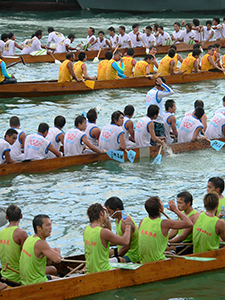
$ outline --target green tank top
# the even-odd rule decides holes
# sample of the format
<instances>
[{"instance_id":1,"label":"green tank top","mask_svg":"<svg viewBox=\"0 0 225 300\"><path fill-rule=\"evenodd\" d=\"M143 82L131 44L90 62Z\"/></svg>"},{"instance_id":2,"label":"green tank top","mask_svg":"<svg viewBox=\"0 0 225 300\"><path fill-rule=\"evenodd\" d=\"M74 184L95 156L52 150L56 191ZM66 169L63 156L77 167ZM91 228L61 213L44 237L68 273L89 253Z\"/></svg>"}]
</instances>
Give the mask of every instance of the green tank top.
<instances>
[{"instance_id":1,"label":"green tank top","mask_svg":"<svg viewBox=\"0 0 225 300\"><path fill-rule=\"evenodd\" d=\"M196 222L193 227L193 253L196 253L219 249L219 235L216 234L215 229L217 221L219 220L218 217L210 217L205 214L205 212L202 212L199 216Z\"/></svg>"},{"instance_id":2,"label":"green tank top","mask_svg":"<svg viewBox=\"0 0 225 300\"><path fill-rule=\"evenodd\" d=\"M140 263L144 263L161 260L165 259L164 252L166 249L168 241L168 234L164 237L161 230L161 224L162 220L159 218L157 218L153 220L148 217L144 218L139 229L139 241Z\"/></svg>"},{"instance_id":3,"label":"green tank top","mask_svg":"<svg viewBox=\"0 0 225 300\"><path fill-rule=\"evenodd\" d=\"M219 214L222 209L222 205L223 206L225 207L225 197L221 199L219 199L219 203L217 211L216 216Z\"/></svg>"},{"instance_id":4,"label":"green tank top","mask_svg":"<svg viewBox=\"0 0 225 300\"><path fill-rule=\"evenodd\" d=\"M47 259L45 255L42 259L37 258L34 252L34 247L36 242L40 240L42 240L38 237L34 237L34 235L30 235L26 240L24 244L21 252L20 263L20 270L21 282L23 285L27 285L37 283L44 282L48 280L45 274L46 268L46 263Z\"/></svg>"},{"instance_id":5,"label":"green tank top","mask_svg":"<svg viewBox=\"0 0 225 300\"><path fill-rule=\"evenodd\" d=\"M135 226L135 230L133 234L132 235L132 239L131 243L130 248L125 255L126 256L132 261L130 262L138 262L139 260L139 254L138 237L138 229L136 224L132 218L132 222L133 221ZM122 219L116 225L116 231L117 235L121 236L122 238L123 234L123 233L121 229ZM118 250L123 246L118 245Z\"/></svg>"},{"instance_id":6,"label":"green tank top","mask_svg":"<svg viewBox=\"0 0 225 300\"><path fill-rule=\"evenodd\" d=\"M109 270L113 268L109 265L109 248L110 244L108 241L107 248L105 248L102 244L100 234L102 228L98 226L94 228L92 228L89 224L84 231L83 239L85 247L85 252L86 266L87 272L85 273L91 273Z\"/></svg>"},{"instance_id":7,"label":"green tank top","mask_svg":"<svg viewBox=\"0 0 225 300\"><path fill-rule=\"evenodd\" d=\"M1 230L0 233L0 258L2 266L3 269L5 265L5 264L9 262L9 267L19 271L19 262L21 250L21 246L15 243L13 239L13 235L14 231L19 227L15 226L11 226L13 227L8 227ZM20 275L8 269L6 269L6 271L1 270L1 276L11 281L20 282Z\"/></svg>"},{"instance_id":8,"label":"green tank top","mask_svg":"<svg viewBox=\"0 0 225 300\"><path fill-rule=\"evenodd\" d=\"M192 240L192 231L190 234L183 242L191 242ZM188 218L193 215L197 213L197 212L194 208L187 216ZM178 230L178 235L181 235L183 231L183 229L179 229L181 230ZM181 212L184 213L184 211ZM179 219L180 221L180 218Z\"/></svg>"}]
</instances>

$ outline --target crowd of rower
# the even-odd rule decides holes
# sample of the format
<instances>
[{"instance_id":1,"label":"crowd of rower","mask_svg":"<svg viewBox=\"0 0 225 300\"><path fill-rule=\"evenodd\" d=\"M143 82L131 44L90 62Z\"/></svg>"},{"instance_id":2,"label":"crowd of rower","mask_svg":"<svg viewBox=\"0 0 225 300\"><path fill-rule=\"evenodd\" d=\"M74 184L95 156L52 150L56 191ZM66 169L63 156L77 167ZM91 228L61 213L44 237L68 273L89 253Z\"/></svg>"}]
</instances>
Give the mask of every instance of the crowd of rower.
<instances>
[{"instance_id":1,"label":"crowd of rower","mask_svg":"<svg viewBox=\"0 0 225 300\"><path fill-rule=\"evenodd\" d=\"M145 263L164 260L168 253L186 254L202 252L219 249L220 245L220 238L225 242L225 224L224 220L225 214L225 198L222 194L224 190L224 180L219 177L213 177L208 180L207 193L203 199L205 211L197 212L193 207L193 197L187 190L177 194L177 206L171 199L166 207L177 215L178 220L166 219L161 219L161 214L164 214L164 207L162 201L156 196L150 197L144 204L147 215L140 223L138 227L133 219L125 210L122 200L117 197L111 197L105 201L104 205L97 203L90 205L87 211L90 223L84 230L83 238L85 251L86 267L83 271L91 273L113 269L109 262L126 263ZM19 228L19 222L22 217L21 209L12 203L6 210L6 218L9 222L8 226L0 231L0 258L2 266L1 277L5 278L10 287L20 282L25 285L57 279L57 270L51 263L60 263L61 256L59 248L50 248L45 239L51 235L52 227L50 218L47 214L34 216L33 223L34 234L29 236L26 231ZM110 217L116 220L116 235L112 231ZM0 290L8 287L0 282ZM3 269L7 263L10 269ZM113 245L118 247L109 249ZM48 266L45 265L48 258Z\"/></svg>"}]
</instances>

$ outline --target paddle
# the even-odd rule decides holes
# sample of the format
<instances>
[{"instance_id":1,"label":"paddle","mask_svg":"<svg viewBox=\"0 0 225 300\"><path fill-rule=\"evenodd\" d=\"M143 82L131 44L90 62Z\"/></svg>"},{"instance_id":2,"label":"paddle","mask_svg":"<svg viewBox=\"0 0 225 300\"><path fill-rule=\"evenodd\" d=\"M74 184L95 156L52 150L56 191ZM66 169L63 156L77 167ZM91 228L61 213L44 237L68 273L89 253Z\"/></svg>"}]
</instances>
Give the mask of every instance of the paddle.
<instances>
[{"instance_id":1,"label":"paddle","mask_svg":"<svg viewBox=\"0 0 225 300\"><path fill-rule=\"evenodd\" d=\"M7 222L6 216L6 212L1 206L0 209L0 227L5 225Z\"/></svg>"},{"instance_id":2,"label":"paddle","mask_svg":"<svg viewBox=\"0 0 225 300\"><path fill-rule=\"evenodd\" d=\"M128 150L128 152L125 148L125 150L127 154L127 156L130 162L133 163L135 159L136 153L136 152L132 150Z\"/></svg>"},{"instance_id":3,"label":"paddle","mask_svg":"<svg viewBox=\"0 0 225 300\"><path fill-rule=\"evenodd\" d=\"M164 212L160 212L168 219L170 219L170 217Z\"/></svg>"},{"instance_id":4,"label":"paddle","mask_svg":"<svg viewBox=\"0 0 225 300\"><path fill-rule=\"evenodd\" d=\"M214 140L212 141L208 139L205 139L211 144L209 145L217 151L219 151L225 144L225 143L219 140Z\"/></svg>"},{"instance_id":5,"label":"paddle","mask_svg":"<svg viewBox=\"0 0 225 300\"><path fill-rule=\"evenodd\" d=\"M83 113L82 111L81 116L84 116L86 119L87 117L86 113L83 109Z\"/></svg>"},{"instance_id":6,"label":"paddle","mask_svg":"<svg viewBox=\"0 0 225 300\"><path fill-rule=\"evenodd\" d=\"M117 45L113 52L114 55L115 53L119 47L119 45Z\"/></svg>"},{"instance_id":7,"label":"paddle","mask_svg":"<svg viewBox=\"0 0 225 300\"><path fill-rule=\"evenodd\" d=\"M147 48L147 47L140 35L139 34L139 38L143 44L146 49L146 53L148 56L149 52L149 48Z\"/></svg>"},{"instance_id":8,"label":"paddle","mask_svg":"<svg viewBox=\"0 0 225 300\"><path fill-rule=\"evenodd\" d=\"M95 63L99 62L99 56L101 52L102 48L100 48L98 54L96 55L98 56L94 58L93 61Z\"/></svg>"},{"instance_id":9,"label":"paddle","mask_svg":"<svg viewBox=\"0 0 225 300\"><path fill-rule=\"evenodd\" d=\"M161 163L162 155L161 156L162 144L159 149L158 155L156 157L152 163L153 164L160 164Z\"/></svg>"},{"instance_id":10,"label":"paddle","mask_svg":"<svg viewBox=\"0 0 225 300\"><path fill-rule=\"evenodd\" d=\"M80 260L72 260L64 258L62 258L61 261L64 262L77 263L84 263L85 265L86 261Z\"/></svg>"},{"instance_id":11,"label":"paddle","mask_svg":"<svg viewBox=\"0 0 225 300\"><path fill-rule=\"evenodd\" d=\"M7 271L5 270L8 269L18 274L20 274L20 272L8 266L8 263L6 263L3 269L3 272Z\"/></svg>"},{"instance_id":12,"label":"paddle","mask_svg":"<svg viewBox=\"0 0 225 300\"><path fill-rule=\"evenodd\" d=\"M21 60L13 63L7 66L7 68L9 68L17 64L22 62L25 66L25 62L23 57L21 55Z\"/></svg>"},{"instance_id":13,"label":"paddle","mask_svg":"<svg viewBox=\"0 0 225 300\"><path fill-rule=\"evenodd\" d=\"M84 263L79 264L76 268L75 268L72 270L67 274L62 278L64 278L74 273L79 269L84 266Z\"/></svg>"},{"instance_id":14,"label":"paddle","mask_svg":"<svg viewBox=\"0 0 225 300\"><path fill-rule=\"evenodd\" d=\"M125 163L124 162L124 153L123 151L113 150L108 150L106 153L109 157L110 158L119 162Z\"/></svg>"},{"instance_id":15,"label":"paddle","mask_svg":"<svg viewBox=\"0 0 225 300\"><path fill-rule=\"evenodd\" d=\"M167 257L176 258L180 258L188 260L199 261L206 262L216 260L216 258L200 257L185 256L173 255L166 254L165 256Z\"/></svg>"},{"instance_id":16,"label":"paddle","mask_svg":"<svg viewBox=\"0 0 225 300\"><path fill-rule=\"evenodd\" d=\"M82 80L87 87L91 89L94 89L95 85L95 81L91 80L83 80L82 78Z\"/></svg>"},{"instance_id":17,"label":"paddle","mask_svg":"<svg viewBox=\"0 0 225 300\"><path fill-rule=\"evenodd\" d=\"M60 65L61 65L61 62L59 60L55 59L54 55L50 52L50 54L54 60L54 63Z\"/></svg>"}]
</instances>

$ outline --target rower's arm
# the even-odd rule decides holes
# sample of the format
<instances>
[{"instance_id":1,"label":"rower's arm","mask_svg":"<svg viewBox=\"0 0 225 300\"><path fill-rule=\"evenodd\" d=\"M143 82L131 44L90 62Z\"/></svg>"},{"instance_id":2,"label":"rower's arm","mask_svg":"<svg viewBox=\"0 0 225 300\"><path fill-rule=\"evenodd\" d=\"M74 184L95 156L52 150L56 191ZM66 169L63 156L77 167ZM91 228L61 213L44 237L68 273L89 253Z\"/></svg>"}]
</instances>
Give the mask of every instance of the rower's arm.
<instances>
[{"instance_id":1,"label":"rower's arm","mask_svg":"<svg viewBox=\"0 0 225 300\"><path fill-rule=\"evenodd\" d=\"M121 134L120 132L119 139L120 145L120 149L125 150L126 148L126 144L124 136L124 132L122 132Z\"/></svg>"},{"instance_id":2,"label":"rower's arm","mask_svg":"<svg viewBox=\"0 0 225 300\"><path fill-rule=\"evenodd\" d=\"M87 73L87 67L84 63L82 66L83 73L83 77L88 80L94 80L97 78L95 77L89 77Z\"/></svg>"},{"instance_id":3,"label":"rower's arm","mask_svg":"<svg viewBox=\"0 0 225 300\"><path fill-rule=\"evenodd\" d=\"M172 239L178 234L178 230L172 229L169 231L169 240Z\"/></svg>"},{"instance_id":4,"label":"rower's arm","mask_svg":"<svg viewBox=\"0 0 225 300\"><path fill-rule=\"evenodd\" d=\"M216 224L216 232L219 236L220 235L221 238L224 242L225 240L225 222L222 220L218 220Z\"/></svg>"},{"instance_id":5,"label":"rower's arm","mask_svg":"<svg viewBox=\"0 0 225 300\"><path fill-rule=\"evenodd\" d=\"M194 131L193 136L191 141L196 141L199 137L199 135L201 131L203 128L203 126L198 126L200 127L196 128L195 133Z\"/></svg>"},{"instance_id":6,"label":"rower's arm","mask_svg":"<svg viewBox=\"0 0 225 300\"><path fill-rule=\"evenodd\" d=\"M67 65L68 68L73 79L75 79L77 81L82 81L82 79L77 80L79 79L77 78L75 73L74 70L73 63L71 62L70 61Z\"/></svg>"},{"instance_id":7,"label":"rower's arm","mask_svg":"<svg viewBox=\"0 0 225 300\"><path fill-rule=\"evenodd\" d=\"M165 89L162 91L157 91L157 102L160 102L163 97L167 97L174 94L174 92L169 86L164 83L162 83L161 86L162 87Z\"/></svg>"},{"instance_id":8,"label":"rower's arm","mask_svg":"<svg viewBox=\"0 0 225 300\"><path fill-rule=\"evenodd\" d=\"M23 132L22 132L19 137L21 144L22 149L24 149L25 140L26 138L26 134Z\"/></svg>"},{"instance_id":9,"label":"rower's arm","mask_svg":"<svg viewBox=\"0 0 225 300\"><path fill-rule=\"evenodd\" d=\"M133 123L130 119L126 124L126 126L130 135L130 138L133 142L134 140L134 134ZM224 127L225 129L225 126Z\"/></svg>"},{"instance_id":10,"label":"rower's arm","mask_svg":"<svg viewBox=\"0 0 225 300\"><path fill-rule=\"evenodd\" d=\"M36 242L34 249L35 255L39 258L40 258L38 254L41 253L47 257L47 258L55 263L60 263L61 261L61 256L59 252L60 251L55 251L54 249L50 248L50 247L47 242L43 240L40 240Z\"/></svg>"},{"instance_id":11,"label":"rower's arm","mask_svg":"<svg viewBox=\"0 0 225 300\"><path fill-rule=\"evenodd\" d=\"M175 116L171 116L168 121L170 122L172 129L173 134L177 137L178 135L176 124L176 120Z\"/></svg>"},{"instance_id":12,"label":"rower's arm","mask_svg":"<svg viewBox=\"0 0 225 300\"><path fill-rule=\"evenodd\" d=\"M129 250L131 245L132 238L132 234L133 234L135 230L135 226L132 222L130 234L130 241L128 246L122 246L118 252L119 257L120 256L124 256ZM125 224L123 221L121 225L121 230L123 233L124 235L125 229ZM126 223L126 220L125 221Z\"/></svg>"},{"instance_id":13,"label":"rower's arm","mask_svg":"<svg viewBox=\"0 0 225 300\"><path fill-rule=\"evenodd\" d=\"M100 140L99 139L101 132L100 128L93 128L91 131L91 136L95 138L96 140Z\"/></svg>"},{"instance_id":14,"label":"rower's arm","mask_svg":"<svg viewBox=\"0 0 225 300\"><path fill-rule=\"evenodd\" d=\"M222 71L225 70L221 68L217 65L216 64L211 56L209 56L208 59L210 63L213 67L218 69Z\"/></svg>"},{"instance_id":15,"label":"rower's arm","mask_svg":"<svg viewBox=\"0 0 225 300\"><path fill-rule=\"evenodd\" d=\"M106 152L101 150L95 146L90 142L88 140L86 135L84 135L82 139L83 143L87 146L92 150L95 152L102 154L103 154L105 153Z\"/></svg>"},{"instance_id":16,"label":"rower's arm","mask_svg":"<svg viewBox=\"0 0 225 300\"><path fill-rule=\"evenodd\" d=\"M204 114L201 119L201 123L202 121L204 131L206 131L207 127L207 118L206 114Z\"/></svg>"},{"instance_id":17,"label":"rower's arm","mask_svg":"<svg viewBox=\"0 0 225 300\"><path fill-rule=\"evenodd\" d=\"M15 163L15 161L11 159L10 152L8 149L7 152L6 150L4 154L5 156L5 161L7 164L14 163Z\"/></svg>"},{"instance_id":18,"label":"rower's arm","mask_svg":"<svg viewBox=\"0 0 225 300\"><path fill-rule=\"evenodd\" d=\"M170 74L173 75L177 74L177 72L175 72L174 68L175 70L175 62L173 59L170 63Z\"/></svg>"},{"instance_id":19,"label":"rower's arm","mask_svg":"<svg viewBox=\"0 0 225 300\"><path fill-rule=\"evenodd\" d=\"M132 48L132 45L130 40L129 42L128 40L129 48Z\"/></svg>"},{"instance_id":20,"label":"rower's arm","mask_svg":"<svg viewBox=\"0 0 225 300\"><path fill-rule=\"evenodd\" d=\"M4 61L1 61L0 65L1 67L2 73L5 78L11 78L12 76L7 72L6 65Z\"/></svg>"},{"instance_id":21,"label":"rower's arm","mask_svg":"<svg viewBox=\"0 0 225 300\"><path fill-rule=\"evenodd\" d=\"M132 61L132 66L133 64L134 68L137 62L134 58Z\"/></svg>"},{"instance_id":22,"label":"rower's arm","mask_svg":"<svg viewBox=\"0 0 225 300\"><path fill-rule=\"evenodd\" d=\"M16 42L14 43L15 47L16 47L21 50L24 48L21 46Z\"/></svg>"},{"instance_id":23,"label":"rower's arm","mask_svg":"<svg viewBox=\"0 0 225 300\"><path fill-rule=\"evenodd\" d=\"M155 58L154 57L153 63L158 70L158 64Z\"/></svg>"},{"instance_id":24,"label":"rower's arm","mask_svg":"<svg viewBox=\"0 0 225 300\"><path fill-rule=\"evenodd\" d=\"M58 143L60 141L63 145L64 143L64 133L61 133L57 138Z\"/></svg>"},{"instance_id":25,"label":"rower's arm","mask_svg":"<svg viewBox=\"0 0 225 300\"><path fill-rule=\"evenodd\" d=\"M190 228L183 229L182 233L171 239L170 237L169 239L169 243L177 243L182 242L190 235L192 231L192 227Z\"/></svg>"},{"instance_id":26,"label":"rower's arm","mask_svg":"<svg viewBox=\"0 0 225 300\"><path fill-rule=\"evenodd\" d=\"M150 124L149 122L148 129L151 136L151 138L152 140L161 144L164 145L164 144L163 140L159 139L155 134L154 127L154 122L151 122Z\"/></svg>"},{"instance_id":27,"label":"rower's arm","mask_svg":"<svg viewBox=\"0 0 225 300\"><path fill-rule=\"evenodd\" d=\"M179 53L178 55L178 59L182 64L183 60L183 59L181 55Z\"/></svg>"},{"instance_id":28,"label":"rower's arm","mask_svg":"<svg viewBox=\"0 0 225 300\"><path fill-rule=\"evenodd\" d=\"M149 63L146 67L146 75L149 75L150 73L150 67Z\"/></svg>"},{"instance_id":29,"label":"rower's arm","mask_svg":"<svg viewBox=\"0 0 225 300\"><path fill-rule=\"evenodd\" d=\"M112 48L110 43L106 38L106 43L109 48L111 49Z\"/></svg>"},{"instance_id":30,"label":"rower's arm","mask_svg":"<svg viewBox=\"0 0 225 300\"><path fill-rule=\"evenodd\" d=\"M199 64L197 58L194 63L194 72L196 73L200 72L199 68Z\"/></svg>"},{"instance_id":31,"label":"rower's arm","mask_svg":"<svg viewBox=\"0 0 225 300\"><path fill-rule=\"evenodd\" d=\"M58 157L62 157L61 156L60 150L59 152L51 143L48 148L49 152L50 151Z\"/></svg>"},{"instance_id":32,"label":"rower's arm","mask_svg":"<svg viewBox=\"0 0 225 300\"><path fill-rule=\"evenodd\" d=\"M119 64L115 62L114 63L113 61L112 66L117 72L119 77L123 78L127 78L126 77L124 74L124 68L125 70L124 66L123 61L120 67Z\"/></svg>"}]
</instances>

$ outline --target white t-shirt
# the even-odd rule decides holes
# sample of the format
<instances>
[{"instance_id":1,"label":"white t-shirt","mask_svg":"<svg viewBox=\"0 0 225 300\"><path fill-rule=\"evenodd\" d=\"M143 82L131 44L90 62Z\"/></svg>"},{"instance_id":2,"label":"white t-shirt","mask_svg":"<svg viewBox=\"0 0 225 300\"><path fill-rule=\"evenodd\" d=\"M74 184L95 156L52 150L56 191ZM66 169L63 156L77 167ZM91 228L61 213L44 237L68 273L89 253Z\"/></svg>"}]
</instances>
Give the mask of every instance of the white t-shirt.
<instances>
[{"instance_id":1,"label":"white t-shirt","mask_svg":"<svg viewBox=\"0 0 225 300\"><path fill-rule=\"evenodd\" d=\"M23 43L24 48L21 50L21 54L29 54L34 51L38 51L42 49L41 47L41 43L39 39L37 37L33 37L35 38L25 40Z\"/></svg>"},{"instance_id":2,"label":"white t-shirt","mask_svg":"<svg viewBox=\"0 0 225 300\"><path fill-rule=\"evenodd\" d=\"M121 134L124 134L123 128L120 126L115 125L117 124L106 124L108 125L104 126L101 132L99 140L99 148L102 150L116 150L120 149L120 145L119 138Z\"/></svg>"},{"instance_id":3,"label":"white t-shirt","mask_svg":"<svg viewBox=\"0 0 225 300\"><path fill-rule=\"evenodd\" d=\"M203 40L201 36L200 38L200 32L197 30L193 30L194 36L195 36L194 39L195 40L199 42L201 41L199 40ZM200 27L198 26L196 27L194 27L198 29ZM202 33L201 34L202 36Z\"/></svg>"},{"instance_id":4,"label":"white t-shirt","mask_svg":"<svg viewBox=\"0 0 225 300\"><path fill-rule=\"evenodd\" d=\"M18 134L17 135L17 140L11 145L10 146L11 150L10 155L12 159L18 162L23 161L24 159L24 153L21 152L22 143L21 139L21 135L23 132L22 130L15 128L12 129L16 130ZM4 137L6 132L6 130L4 133Z\"/></svg>"},{"instance_id":5,"label":"white t-shirt","mask_svg":"<svg viewBox=\"0 0 225 300\"><path fill-rule=\"evenodd\" d=\"M163 36L160 32L158 40L158 44L162 44L163 45L166 41L166 40L170 39L168 40L171 40L169 33L168 33L164 31L164 32Z\"/></svg>"},{"instance_id":6,"label":"white t-shirt","mask_svg":"<svg viewBox=\"0 0 225 300\"><path fill-rule=\"evenodd\" d=\"M58 142L57 139L63 132L60 129L56 127L53 127L49 129L48 134L46 137L46 141L47 140L58 150L60 150L61 143L60 140ZM50 151L49 151L47 155L47 158L56 158L56 155Z\"/></svg>"},{"instance_id":7,"label":"white t-shirt","mask_svg":"<svg viewBox=\"0 0 225 300\"><path fill-rule=\"evenodd\" d=\"M67 52L66 45L70 45L71 44L71 40L68 38L66 38L57 45L56 50L54 53L62 53Z\"/></svg>"},{"instance_id":8,"label":"white t-shirt","mask_svg":"<svg viewBox=\"0 0 225 300\"><path fill-rule=\"evenodd\" d=\"M130 36L131 44L133 48L138 47L142 47L143 45L142 41L141 40L139 41L136 40L137 36L137 35L132 32L134 31L131 31L128 35ZM142 39L143 33L142 35L139 31L139 33Z\"/></svg>"},{"instance_id":9,"label":"white t-shirt","mask_svg":"<svg viewBox=\"0 0 225 300\"><path fill-rule=\"evenodd\" d=\"M91 133L92 129L97 128L99 127L94 123L90 123L92 122L87 121L87 126L85 132L85 133L87 136L88 141L90 141L93 145L97 147L98 145L98 141L95 137L91 136Z\"/></svg>"},{"instance_id":10,"label":"white t-shirt","mask_svg":"<svg viewBox=\"0 0 225 300\"><path fill-rule=\"evenodd\" d=\"M172 34L172 36L176 39L182 39L182 30L179 29L177 32L175 30ZM180 43L180 41L177 41L176 44Z\"/></svg>"},{"instance_id":11,"label":"white t-shirt","mask_svg":"<svg viewBox=\"0 0 225 300\"><path fill-rule=\"evenodd\" d=\"M171 124L169 122L169 118L174 115L169 112L164 112L163 116L164 122L165 131L166 137L166 142L167 144L171 144L174 140L171 138L170 133L172 130Z\"/></svg>"},{"instance_id":12,"label":"white t-shirt","mask_svg":"<svg viewBox=\"0 0 225 300\"><path fill-rule=\"evenodd\" d=\"M133 142L129 140L129 136L130 136L128 129L126 126L127 122L130 121L130 120L131 119L126 116L124 116L124 121L122 126L124 133L124 137L126 144L126 148L128 149L135 148L136 144Z\"/></svg>"},{"instance_id":13,"label":"white t-shirt","mask_svg":"<svg viewBox=\"0 0 225 300\"><path fill-rule=\"evenodd\" d=\"M96 51L97 50L100 50L100 48L107 48L108 46L106 42L106 40L104 37L102 41L100 41L100 38L97 38L97 40L96 44L92 45L95 46Z\"/></svg>"},{"instance_id":14,"label":"white t-shirt","mask_svg":"<svg viewBox=\"0 0 225 300\"><path fill-rule=\"evenodd\" d=\"M146 33L142 35L142 38L144 42L147 47L150 47L151 43L154 42L153 46L155 43L155 41L156 39L153 34L150 34L148 37L146 34Z\"/></svg>"},{"instance_id":15,"label":"white t-shirt","mask_svg":"<svg viewBox=\"0 0 225 300\"><path fill-rule=\"evenodd\" d=\"M195 36L193 31L191 29L191 31L187 33L187 30L182 30L182 38L184 39L183 42L188 43L192 38L193 40Z\"/></svg>"},{"instance_id":16,"label":"white t-shirt","mask_svg":"<svg viewBox=\"0 0 225 300\"><path fill-rule=\"evenodd\" d=\"M5 44L1 39L0 41L0 49L3 54Z\"/></svg>"},{"instance_id":17,"label":"white t-shirt","mask_svg":"<svg viewBox=\"0 0 225 300\"><path fill-rule=\"evenodd\" d=\"M158 44L159 44L160 36L159 32L157 31L158 32L154 34L155 39L155 43ZM158 36L155 36L155 34L158 34Z\"/></svg>"},{"instance_id":18,"label":"white t-shirt","mask_svg":"<svg viewBox=\"0 0 225 300\"><path fill-rule=\"evenodd\" d=\"M82 131L75 127L66 132L66 133L64 137L64 155L67 156L81 155L83 150L83 145L82 138L87 135Z\"/></svg>"},{"instance_id":19,"label":"white t-shirt","mask_svg":"<svg viewBox=\"0 0 225 300\"><path fill-rule=\"evenodd\" d=\"M49 45L52 41L57 45L61 43L59 42L62 42L65 38L63 34L58 32L53 31L53 32L50 33L48 37L47 44Z\"/></svg>"},{"instance_id":20,"label":"white t-shirt","mask_svg":"<svg viewBox=\"0 0 225 300\"><path fill-rule=\"evenodd\" d=\"M214 115L218 114L219 113L223 113L221 114L225 115L225 106L223 106L223 107L215 111Z\"/></svg>"},{"instance_id":21,"label":"white t-shirt","mask_svg":"<svg viewBox=\"0 0 225 300\"><path fill-rule=\"evenodd\" d=\"M202 36L203 36L202 40L205 41L206 41L212 32L213 32L215 31L211 28L210 30L207 30L207 26L204 26L203 29ZM213 41L214 39L214 34L213 37L208 41Z\"/></svg>"},{"instance_id":22,"label":"white t-shirt","mask_svg":"<svg viewBox=\"0 0 225 300\"><path fill-rule=\"evenodd\" d=\"M114 37L110 36L110 40L112 47L116 47L117 43L118 43L117 40L118 35L116 34L115 33Z\"/></svg>"},{"instance_id":23,"label":"white t-shirt","mask_svg":"<svg viewBox=\"0 0 225 300\"><path fill-rule=\"evenodd\" d=\"M24 149L25 159L37 160L44 159L47 157L48 149L51 143L47 140L40 134L38 133L34 133L36 134L31 134L26 137L25 142Z\"/></svg>"},{"instance_id":24,"label":"white t-shirt","mask_svg":"<svg viewBox=\"0 0 225 300\"><path fill-rule=\"evenodd\" d=\"M217 27L217 29L214 29L214 33L215 39L223 38L221 33L220 30L223 32L223 26L219 24L215 27Z\"/></svg>"},{"instance_id":25,"label":"white t-shirt","mask_svg":"<svg viewBox=\"0 0 225 300\"><path fill-rule=\"evenodd\" d=\"M11 40L8 40L5 44L3 52L3 56L10 56L15 55L15 41L14 41L10 39Z\"/></svg>"},{"instance_id":26,"label":"white t-shirt","mask_svg":"<svg viewBox=\"0 0 225 300\"><path fill-rule=\"evenodd\" d=\"M214 115L212 119L209 124L208 123L207 129L205 133L206 137L210 139L214 139L223 138L224 136L223 132L223 128L225 125L225 118L224 114L220 113Z\"/></svg>"},{"instance_id":27,"label":"white t-shirt","mask_svg":"<svg viewBox=\"0 0 225 300\"><path fill-rule=\"evenodd\" d=\"M10 145L5 139L0 139L0 164L4 164L5 160L5 153L6 151L10 151L11 150Z\"/></svg>"},{"instance_id":28,"label":"white t-shirt","mask_svg":"<svg viewBox=\"0 0 225 300\"><path fill-rule=\"evenodd\" d=\"M137 147L146 147L151 146L150 144L151 136L150 131L149 133L148 127L151 122L154 122L147 116L140 118L136 125L135 132L135 142Z\"/></svg>"},{"instance_id":29,"label":"white t-shirt","mask_svg":"<svg viewBox=\"0 0 225 300\"><path fill-rule=\"evenodd\" d=\"M121 46L121 48L128 48L130 47L128 43L130 40L131 42L131 39L129 35L125 33L122 37L120 33L119 37L119 41L118 42Z\"/></svg>"},{"instance_id":30,"label":"white t-shirt","mask_svg":"<svg viewBox=\"0 0 225 300\"><path fill-rule=\"evenodd\" d=\"M94 39L93 43L96 39L97 38L93 35L91 36L87 36L87 44L89 44L89 41L93 38ZM95 49L96 48L96 44L92 45L94 46L90 45L87 50L91 50L91 48Z\"/></svg>"},{"instance_id":31,"label":"white t-shirt","mask_svg":"<svg viewBox=\"0 0 225 300\"><path fill-rule=\"evenodd\" d=\"M194 133L196 129L200 127L201 128L203 129L203 125L196 117L192 116L185 116L182 120L179 127L178 134L178 143L189 142L191 142Z\"/></svg>"}]
</instances>

